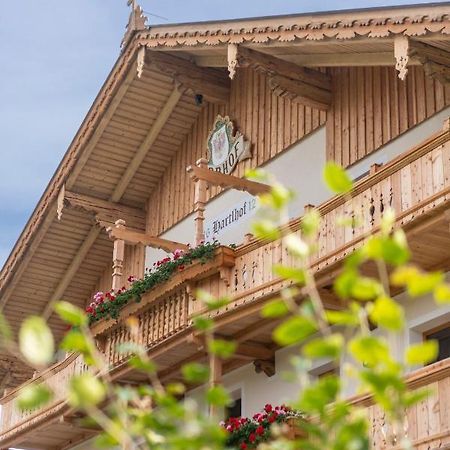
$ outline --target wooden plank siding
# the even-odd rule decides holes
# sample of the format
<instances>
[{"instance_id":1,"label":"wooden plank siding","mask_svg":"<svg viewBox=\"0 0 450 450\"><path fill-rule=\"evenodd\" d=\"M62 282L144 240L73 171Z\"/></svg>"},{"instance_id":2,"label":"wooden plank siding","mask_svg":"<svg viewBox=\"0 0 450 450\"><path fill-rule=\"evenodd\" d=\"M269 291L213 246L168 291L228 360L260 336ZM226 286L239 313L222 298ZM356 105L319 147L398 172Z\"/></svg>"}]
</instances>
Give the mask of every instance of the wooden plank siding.
<instances>
[{"instance_id":1,"label":"wooden plank siding","mask_svg":"<svg viewBox=\"0 0 450 450\"><path fill-rule=\"evenodd\" d=\"M445 87L440 83L425 76L421 66L412 66L409 71L405 81L399 80L394 67L367 67L335 68L329 69L332 76L333 102L332 108L328 111L327 126L327 158L347 167L376 150L406 131L430 117L450 104L450 86Z\"/></svg>"},{"instance_id":2,"label":"wooden plank siding","mask_svg":"<svg viewBox=\"0 0 450 450\"><path fill-rule=\"evenodd\" d=\"M273 95L270 90L265 77L249 69L243 69L238 71L232 86L229 104L222 106L206 104L190 133L173 159L171 164L150 196L148 203L147 230L153 234L160 234L167 230L192 212L194 201L194 187L186 173L186 167L195 163L198 159L207 155L206 144L207 137L217 114L229 115L237 127L252 144L253 157L239 164L234 174L242 177L248 168L261 165L282 152L287 148L325 123L326 113L293 103L289 100ZM215 197L222 189L213 187L209 190L208 199Z\"/></svg>"}]
</instances>

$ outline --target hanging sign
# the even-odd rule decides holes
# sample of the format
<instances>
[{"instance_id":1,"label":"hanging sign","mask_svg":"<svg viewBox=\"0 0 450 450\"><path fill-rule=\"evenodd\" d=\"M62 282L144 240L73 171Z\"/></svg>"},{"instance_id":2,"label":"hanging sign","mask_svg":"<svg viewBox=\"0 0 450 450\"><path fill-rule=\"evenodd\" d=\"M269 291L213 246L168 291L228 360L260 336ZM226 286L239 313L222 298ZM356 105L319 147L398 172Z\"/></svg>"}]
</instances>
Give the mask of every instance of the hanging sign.
<instances>
[{"instance_id":1,"label":"hanging sign","mask_svg":"<svg viewBox=\"0 0 450 450\"><path fill-rule=\"evenodd\" d=\"M234 127L232 122L228 116L223 117L218 115L215 120L213 129L209 135L207 143L208 149L208 167L213 170L226 174L230 174L234 169L239 161L251 158L250 142L246 141L241 133L236 131L234 135Z\"/></svg>"},{"instance_id":2,"label":"hanging sign","mask_svg":"<svg viewBox=\"0 0 450 450\"><path fill-rule=\"evenodd\" d=\"M244 198L240 200L237 204L224 210L218 215L213 217L206 221L204 230L205 234L205 240L210 242L213 238L217 238L236 227L242 227L252 217L253 217L256 211L257 199L249 194L245 194ZM238 233L235 237L238 242L242 239L242 234Z\"/></svg>"}]
</instances>

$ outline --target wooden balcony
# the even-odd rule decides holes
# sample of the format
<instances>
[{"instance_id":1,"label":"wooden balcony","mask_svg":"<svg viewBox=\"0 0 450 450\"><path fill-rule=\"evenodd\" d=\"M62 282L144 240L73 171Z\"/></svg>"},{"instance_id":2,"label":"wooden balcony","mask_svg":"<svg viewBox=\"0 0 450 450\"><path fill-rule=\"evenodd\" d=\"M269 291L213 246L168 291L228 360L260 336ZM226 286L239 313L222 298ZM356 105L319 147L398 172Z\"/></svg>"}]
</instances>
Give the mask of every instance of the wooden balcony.
<instances>
[{"instance_id":1,"label":"wooden balcony","mask_svg":"<svg viewBox=\"0 0 450 450\"><path fill-rule=\"evenodd\" d=\"M270 361L276 349L271 342L271 332L276 322L260 318L261 305L279 293L286 283L272 274L272 265L278 263L289 265L296 264L289 255L282 239L272 242L250 240L234 250L220 246L214 259L203 265L194 264L165 283L146 293L139 304L130 304L125 307L117 321L111 320L99 322L91 328L110 365L113 379L123 382L142 382L141 375L130 370L126 363L128 356L116 352L116 345L130 340L129 332L123 320L133 314L139 321L139 343L147 348L150 356L158 364L160 378L164 381L180 379L180 367L186 362L205 359L205 352L192 327L191 315L202 313L214 316L219 335L235 339L239 344L235 358L223 365L224 374L251 361ZM384 211L390 206L395 210L398 222L407 233L414 261L424 268L449 270L450 264L448 250L450 242L449 225L450 191L450 131L447 125L444 130L357 182L350 198L334 197L318 207L323 219L318 240L318 255L312 264L326 307L335 309L339 304L330 287L344 257L360 246L368 235L377 231ZM40 411L18 413L13 405L18 389L2 398L3 416L0 432L0 448L11 446L34 449L63 448L90 436L93 431L77 429L73 424L72 414L64 400L64 381L83 367L74 355L48 370L51 385L57 388L57 393L51 405ZM193 295L198 287L218 296L228 295L232 302L221 310L211 313L204 310ZM450 403L450 389L449 361L433 367L442 375L445 402ZM335 227L335 219L342 215L358 218L348 230ZM300 227L301 217L284 226L284 231L297 232ZM440 432L428 421L424 433L430 436ZM380 430L382 420L374 409L373 427ZM378 431L372 431L375 448L384 448L378 439ZM427 372L419 371L416 376L429 380ZM421 422L424 412L417 409L417 421ZM35 383L42 381L43 375L29 381ZM368 266L363 269L372 274L373 268ZM415 436L421 440L422 431Z\"/></svg>"}]
</instances>

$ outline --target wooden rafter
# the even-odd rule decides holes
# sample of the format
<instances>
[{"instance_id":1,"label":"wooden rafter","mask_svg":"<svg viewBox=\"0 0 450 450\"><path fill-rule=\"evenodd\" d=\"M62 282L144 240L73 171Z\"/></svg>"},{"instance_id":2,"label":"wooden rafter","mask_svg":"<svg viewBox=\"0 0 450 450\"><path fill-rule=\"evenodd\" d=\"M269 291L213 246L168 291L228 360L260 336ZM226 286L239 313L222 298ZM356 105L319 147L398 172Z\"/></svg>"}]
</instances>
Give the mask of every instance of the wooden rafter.
<instances>
[{"instance_id":1,"label":"wooden rafter","mask_svg":"<svg viewBox=\"0 0 450 450\"><path fill-rule=\"evenodd\" d=\"M219 172L213 171L203 167L193 166L188 166L187 171L193 181L203 180L212 185L219 186L226 188L230 188L247 192L253 195L257 196L269 193L272 186L261 183L241 178L231 175L223 174Z\"/></svg>"},{"instance_id":2,"label":"wooden rafter","mask_svg":"<svg viewBox=\"0 0 450 450\"><path fill-rule=\"evenodd\" d=\"M413 40L410 40L410 56L418 60L424 67L425 74L440 81L441 83L445 84L450 83L450 52L428 44Z\"/></svg>"},{"instance_id":3,"label":"wooden rafter","mask_svg":"<svg viewBox=\"0 0 450 450\"><path fill-rule=\"evenodd\" d=\"M130 245L134 245L141 244L155 248L164 250L168 252L172 252L178 249L181 250L187 250L188 246L184 244L153 236L149 234L137 232L126 228L124 221L120 220L116 222L116 226L106 229L111 240L121 240Z\"/></svg>"},{"instance_id":4,"label":"wooden rafter","mask_svg":"<svg viewBox=\"0 0 450 450\"><path fill-rule=\"evenodd\" d=\"M66 182L66 186L71 189L75 183L84 166L95 148L103 133L128 90L136 76L136 64L133 64L130 68L124 80L118 89L107 110L96 127L94 132L82 154L70 174Z\"/></svg>"},{"instance_id":5,"label":"wooden rafter","mask_svg":"<svg viewBox=\"0 0 450 450\"><path fill-rule=\"evenodd\" d=\"M331 81L329 76L316 70L303 67L268 54L233 44L230 44L228 48L228 58L230 77L233 77L237 67L251 67L256 71L265 74L269 79L269 84L272 90L276 95L289 98L293 101L315 108L323 110L328 109L331 103L332 96L331 91Z\"/></svg>"},{"instance_id":6,"label":"wooden rafter","mask_svg":"<svg viewBox=\"0 0 450 450\"><path fill-rule=\"evenodd\" d=\"M97 221L104 227L107 223L110 227L119 219L125 220L132 228L141 229L145 229L145 212L141 209L126 206L116 202L111 202L87 195L73 192L63 189L62 202L63 200L63 206L69 206L83 210L94 214Z\"/></svg>"},{"instance_id":7,"label":"wooden rafter","mask_svg":"<svg viewBox=\"0 0 450 450\"><path fill-rule=\"evenodd\" d=\"M133 159L128 166L120 181L109 199L110 202L119 202L131 180L133 176L144 159L181 97L182 93L176 86L149 131L142 144L139 146ZM44 311L44 316L50 316L54 302L60 299L71 282L81 264L100 233L100 229L94 224L87 236L75 255L69 267L61 279L54 293Z\"/></svg>"},{"instance_id":8,"label":"wooden rafter","mask_svg":"<svg viewBox=\"0 0 450 450\"><path fill-rule=\"evenodd\" d=\"M190 90L194 94L202 95L205 100L212 103L224 104L229 100L230 86L230 82L225 73L215 69L210 69L200 68L191 61L161 52L152 51L148 51L146 56L145 63L170 76L178 83L185 88Z\"/></svg>"}]
</instances>

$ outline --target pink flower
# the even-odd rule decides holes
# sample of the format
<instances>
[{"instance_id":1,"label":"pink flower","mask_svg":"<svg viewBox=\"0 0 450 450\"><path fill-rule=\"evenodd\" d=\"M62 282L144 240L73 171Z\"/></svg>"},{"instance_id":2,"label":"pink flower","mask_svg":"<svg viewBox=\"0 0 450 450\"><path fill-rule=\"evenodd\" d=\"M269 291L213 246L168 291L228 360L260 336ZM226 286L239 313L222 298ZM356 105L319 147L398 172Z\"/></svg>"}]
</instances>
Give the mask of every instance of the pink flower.
<instances>
[{"instance_id":1,"label":"pink flower","mask_svg":"<svg viewBox=\"0 0 450 450\"><path fill-rule=\"evenodd\" d=\"M246 443L244 442L245 443L241 443L240 448L242 450L246 450L248 448Z\"/></svg>"},{"instance_id":2,"label":"pink flower","mask_svg":"<svg viewBox=\"0 0 450 450\"><path fill-rule=\"evenodd\" d=\"M255 433L250 433L249 437L249 441L250 443L254 443L256 439L256 437Z\"/></svg>"},{"instance_id":3,"label":"pink flower","mask_svg":"<svg viewBox=\"0 0 450 450\"><path fill-rule=\"evenodd\" d=\"M258 426L256 430L256 434L261 435L263 435L265 430L263 426L259 425L261 426Z\"/></svg>"},{"instance_id":4,"label":"pink flower","mask_svg":"<svg viewBox=\"0 0 450 450\"><path fill-rule=\"evenodd\" d=\"M94 301L98 304L103 302L104 298L104 293L100 291L93 296Z\"/></svg>"},{"instance_id":5,"label":"pink flower","mask_svg":"<svg viewBox=\"0 0 450 450\"><path fill-rule=\"evenodd\" d=\"M134 275L130 275L127 280L128 280L129 283L134 283L137 279Z\"/></svg>"},{"instance_id":6,"label":"pink flower","mask_svg":"<svg viewBox=\"0 0 450 450\"><path fill-rule=\"evenodd\" d=\"M176 260L183 256L184 252L184 251L180 249L176 249L173 253L173 257L175 261Z\"/></svg>"},{"instance_id":7,"label":"pink flower","mask_svg":"<svg viewBox=\"0 0 450 450\"><path fill-rule=\"evenodd\" d=\"M271 412L273 408L271 404L266 404L264 408L264 410L268 413L270 413Z\"/></svg>"}]
</instances>

